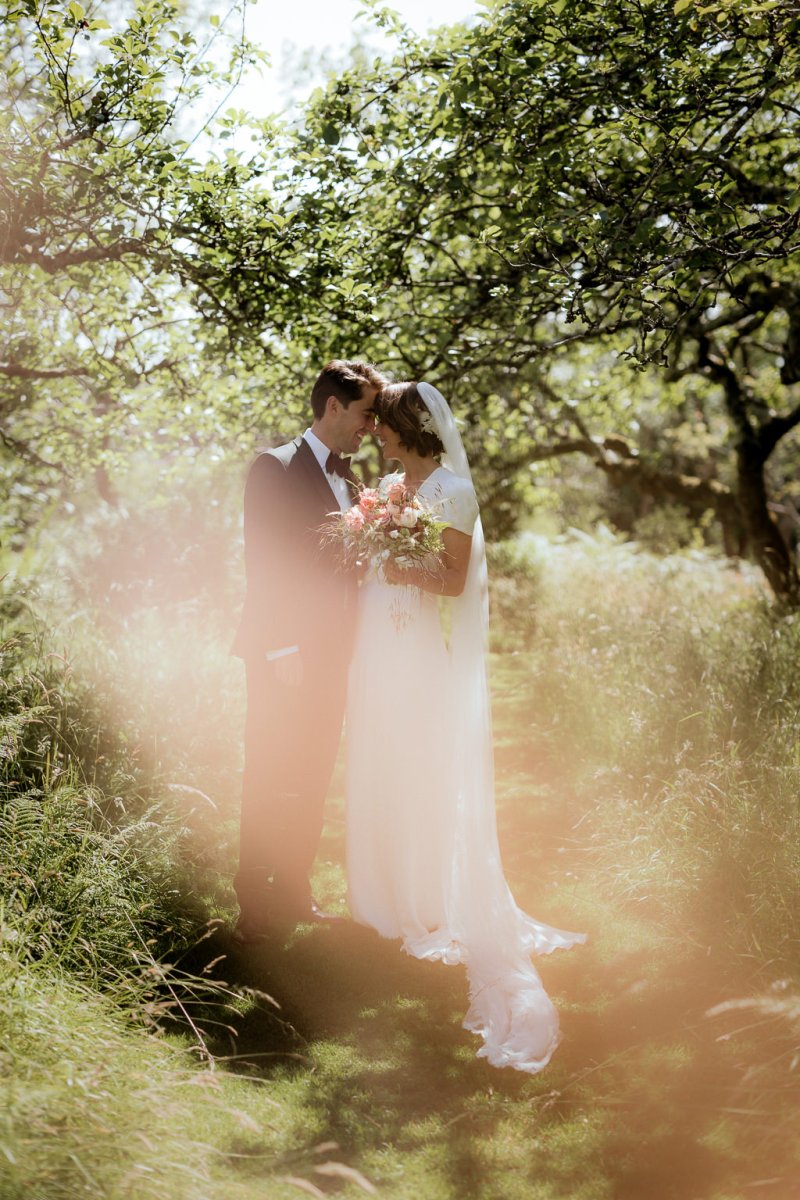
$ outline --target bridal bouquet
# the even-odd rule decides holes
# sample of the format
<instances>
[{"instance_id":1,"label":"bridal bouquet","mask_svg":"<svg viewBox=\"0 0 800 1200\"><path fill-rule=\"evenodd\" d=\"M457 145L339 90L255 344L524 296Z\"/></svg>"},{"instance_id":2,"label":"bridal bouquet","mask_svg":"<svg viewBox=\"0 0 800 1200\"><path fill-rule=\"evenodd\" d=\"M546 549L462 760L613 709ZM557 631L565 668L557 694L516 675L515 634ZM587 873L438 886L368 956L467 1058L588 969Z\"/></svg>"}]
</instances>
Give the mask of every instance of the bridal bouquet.
<instances>
[{"instance_id":1,"label":"bridal bouquet","mask_svg":"<svg viewBox=\"0 0 800 1200\"><path fill-rule=\"evenodd\" d=\"M397 481L389 485L385 491L372 488L363 488L355 505L322 527L326 541L341 543L343 560L345 566L354 566L360 562L384 563L390 559L403 568L421 565L432 555L438 557L443 550L442 529L446 526L421 504L416 494Z\"/></svg>"}]
</instances>

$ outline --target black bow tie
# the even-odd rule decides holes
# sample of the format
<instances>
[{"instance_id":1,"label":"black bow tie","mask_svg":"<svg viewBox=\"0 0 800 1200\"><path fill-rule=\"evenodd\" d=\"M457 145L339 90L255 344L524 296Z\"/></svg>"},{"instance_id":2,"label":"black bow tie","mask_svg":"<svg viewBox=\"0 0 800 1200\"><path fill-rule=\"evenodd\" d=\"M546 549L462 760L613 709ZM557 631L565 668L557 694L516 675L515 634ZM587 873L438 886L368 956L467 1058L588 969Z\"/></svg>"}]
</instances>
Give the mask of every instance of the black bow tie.
<instances>
[{"instance_id":1,"label":"black bow tie","mask_svg":"<svg viewBox=\"0 0 800 1200\"><path fill-rule=\"evenodd\" d=\"M327 474L337 474L346 479L349 472L349 460L342 457L331 450L326 461L325 469Z\"/></svg>"}]
</instances>

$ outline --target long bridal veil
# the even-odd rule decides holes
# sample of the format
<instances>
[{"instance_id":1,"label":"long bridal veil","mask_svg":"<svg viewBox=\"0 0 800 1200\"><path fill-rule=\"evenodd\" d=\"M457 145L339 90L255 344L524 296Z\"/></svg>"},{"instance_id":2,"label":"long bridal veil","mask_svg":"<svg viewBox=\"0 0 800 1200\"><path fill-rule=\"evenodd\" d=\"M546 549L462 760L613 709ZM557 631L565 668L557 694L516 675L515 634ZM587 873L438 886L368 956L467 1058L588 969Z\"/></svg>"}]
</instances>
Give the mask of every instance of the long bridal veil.
<instances>
[{"instance_id":1,"label":"long bridal veil","mask_svg":"<svg viewBox=\"0 0 800 1200\"><path fill-rule=\"evenodd\" d=\"M533 919L518 908L505 880L497 838L491 713L486 664L488 641L488 579L482 523L478 515L473 532L469 567L464 592L453 600L450 645L454 739L451 771L457 787L455 829L445 891L446 928L405 946L412 955L464 962L467 969L471 1004L463 1025L482 1036L484 1044L479 1053L495 1066L510 1066L533 1073L546 1065L558 1043L558 1016L530 960L532 954L547 953L585 941L585 935L558 930ZM423 381L417 389L432 417L444 448L443 466L472 483L468 459L451 410L439 390Z\"/></svg>"}]
</instances>

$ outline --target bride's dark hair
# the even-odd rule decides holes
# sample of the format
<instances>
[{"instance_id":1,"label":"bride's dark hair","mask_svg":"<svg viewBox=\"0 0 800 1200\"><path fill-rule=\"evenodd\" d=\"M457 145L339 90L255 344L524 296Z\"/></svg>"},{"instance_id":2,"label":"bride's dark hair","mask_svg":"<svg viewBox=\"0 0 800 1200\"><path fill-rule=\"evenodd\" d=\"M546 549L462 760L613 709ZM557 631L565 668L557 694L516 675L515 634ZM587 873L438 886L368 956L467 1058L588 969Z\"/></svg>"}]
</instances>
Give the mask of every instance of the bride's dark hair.
<instances>
[{"instance_id":1,"label":"bride's dark hair","mask_svg":"<svg viewBox=\"0 0 800 1200\"><path fill-rule=\"evenodd\" d=\"M436 433L422 428L426 418L432 424L429 411L419 394L416 382L399 382L385 386L376 399L374 407L377 418L395 432L404 448L425 457L439 458L445 448Z\"/></svg>"}]
</instances>

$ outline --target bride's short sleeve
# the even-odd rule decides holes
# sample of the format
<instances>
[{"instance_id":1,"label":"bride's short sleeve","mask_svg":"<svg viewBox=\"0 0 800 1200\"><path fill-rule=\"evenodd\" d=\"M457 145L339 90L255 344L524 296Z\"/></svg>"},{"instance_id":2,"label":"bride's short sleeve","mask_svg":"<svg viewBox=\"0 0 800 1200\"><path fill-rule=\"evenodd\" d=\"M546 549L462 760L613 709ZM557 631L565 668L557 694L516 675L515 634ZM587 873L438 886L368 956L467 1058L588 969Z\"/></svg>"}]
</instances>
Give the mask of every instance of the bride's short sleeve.
<instances>
[{"instance_id":1,"label":"bride's short sleeve","mask_svg":"<svg viewBox=\"0 0 800 1200\"><path fill-rule=\"evenodd\" d=\"M449 480L445 493L440 502L440 519L450 527L471 536L479 513L479 508L474 489L468 480L455 477Z\"/></svg>"}]
</instances>

